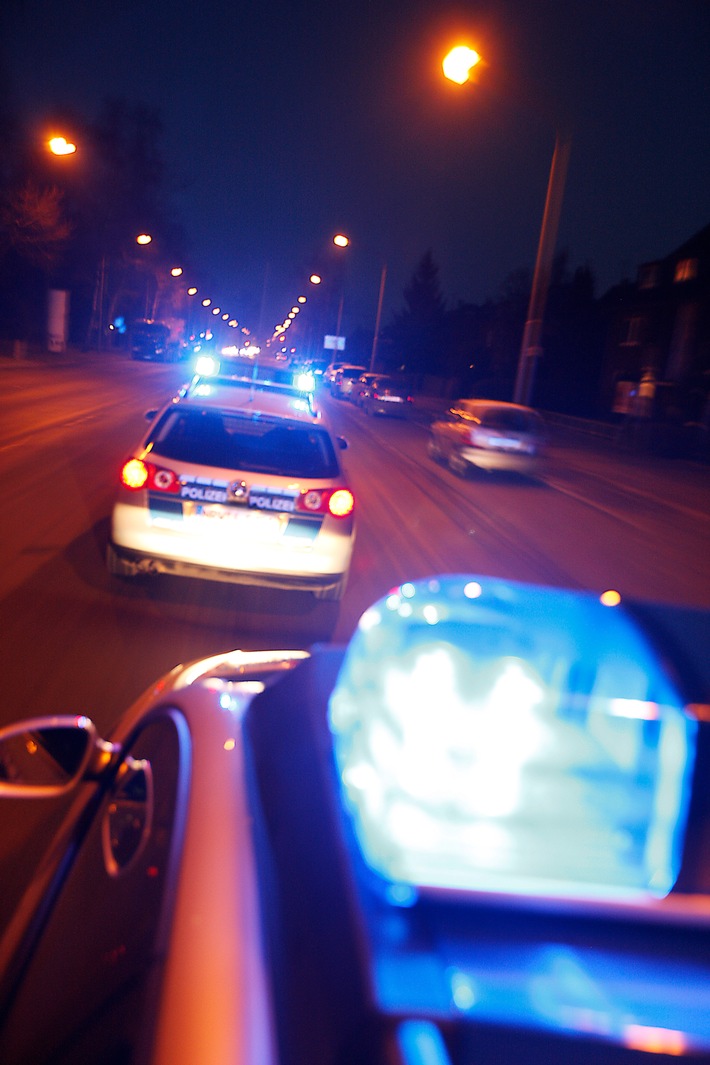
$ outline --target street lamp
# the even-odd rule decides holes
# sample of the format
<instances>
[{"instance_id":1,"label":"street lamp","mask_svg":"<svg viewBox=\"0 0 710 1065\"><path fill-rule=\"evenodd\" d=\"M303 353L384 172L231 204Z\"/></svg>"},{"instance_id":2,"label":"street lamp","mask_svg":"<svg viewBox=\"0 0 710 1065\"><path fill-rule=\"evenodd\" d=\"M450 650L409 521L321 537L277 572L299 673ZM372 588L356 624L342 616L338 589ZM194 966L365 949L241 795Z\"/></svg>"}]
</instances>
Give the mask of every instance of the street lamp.
<instances>
[{"instance_id":1,"label":"street lamp","mask_svg":"<svg viewBox=\"0 0 710 1065\"><path fill-rule=\"evenodd\" d=\"M549 175L547 191L529 303L519 356L514 395L514 402L529 405L531 398L537 362L542 353L541 343L543 319L567 173L571 143L570 136L557 131ZM460 85L470 80L470 70L481 60L477 52L464 46L458 46L447 55L442 64L445 76Z\"/></svg>"},{"instance_id":2,"label":"street lamp","mask_svg":"<svg viewBox=\"0 0 710 1065\"><path fill-rule=\"evenodd\" d=\"M381 273L376 316L369 368L370 372L374 372L377 350L382 308L387 274L387 264L383 264ZM351 242L349 238L343 234L336 234L333 238L333 243L340 247L346 247L350 246ZM342 312L342 299L341 297L340 312ZM339 314L338 328L339 333L340 316Z\"/></svg>"},{"instance_id":3,"label":"street lamp","mask_svg":"<svg viewBox=\"0 0 710 1065\"><path fill-rule=\"evenodd\" d=\"M458 84L463 84L470 79L470 72L480 61L480 55L474 50L464 45L460 45L453 48L444 59L442 63L443 72L446 77Z\"/></svg>"},{"instance_id":4,"label":"street lamp","mask_svg":"<svg viewBox=\"0 0 710 1065\"><path fill-rule=\"evenodd\" d=\"M68 327L70 294L68 290L55 288L50 288L48 294L47 321L47 342L49 351L60 352L66 350ZM59 158L74 155L77 150L76 144L59 135L54 135L46 141L47 148L53 155Z\"/></svg>"},{"instance_id":5,"label":"street lamp","mask_svg":"<svg viewBox=\"0 0 710 1065\"><path fill-rule=\"evenodd\" d=\"M74 154L77 150L76 144L69 141L63 136L54 136L48 140L47 144L50 151L57 156L65 156Z\"/></svg>"}]
</instances>

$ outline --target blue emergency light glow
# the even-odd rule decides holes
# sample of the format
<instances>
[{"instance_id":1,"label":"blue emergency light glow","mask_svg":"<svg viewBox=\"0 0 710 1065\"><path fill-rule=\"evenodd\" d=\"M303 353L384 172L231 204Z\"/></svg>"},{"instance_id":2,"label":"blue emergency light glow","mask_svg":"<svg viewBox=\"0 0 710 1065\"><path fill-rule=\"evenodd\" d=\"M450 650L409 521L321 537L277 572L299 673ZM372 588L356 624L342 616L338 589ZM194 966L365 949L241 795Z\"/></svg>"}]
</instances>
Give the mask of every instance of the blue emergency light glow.
<instances>
[{"instance_id":1,"label":"blue emergency light glow","mask_svg":"<svg viewBox=\"0 0 710 1065\"><path fill-rule=\"evenodd\" d=\"M480 577L450 576L401 586L364 615L349 646L328 710L343 799L364 861L392 890L392 886L614 899L665 896L674 884L680 866L697 725L684 711L681 697L643 632L622 606L604 606L596 596Z\"/></svg>"},{"instance_id":2,"label":"blue emergency light glow","mask_svg":"<svg viewBox=\"0 0 710 1065\"><path fill-rule=\"evenodd\" d=\"M219 373L220 367L219 360L213 356L208 354L202 354L195 360L195 374L205 376L215 376Z\"/></svg>"},{"instance_id":3,"label":"blue emergency light glow","mask_svg":"<svg viewBox=\"0 0 710 1065\"><path fill-rule=\"evenodd\" d=\"M308 371L304 372L299 372L294 375L294 381L295 387L304 392L314 392L316 387L316 383L314 374Z\"/></svg>"}]
</instances>

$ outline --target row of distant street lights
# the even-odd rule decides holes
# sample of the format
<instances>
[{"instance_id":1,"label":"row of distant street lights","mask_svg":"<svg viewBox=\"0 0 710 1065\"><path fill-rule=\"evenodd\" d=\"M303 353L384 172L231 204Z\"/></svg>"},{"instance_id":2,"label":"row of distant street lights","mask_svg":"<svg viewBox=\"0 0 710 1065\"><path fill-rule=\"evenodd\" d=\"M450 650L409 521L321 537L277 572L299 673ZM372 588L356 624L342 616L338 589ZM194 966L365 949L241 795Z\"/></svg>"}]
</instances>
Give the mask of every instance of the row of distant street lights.
<instances>
[{"instance_id":1,"label":"row of distant street lights","mask_svg":"<svg viewBox=\"0 0 710 1065\"><path fill-rule=\"evenodd\" d=\"M370 365L370 369L373 369L375 361L386 278L387 268L386 263L382 269L377 311ZM294 305L284 321L275 326L272 340L282 339L296 317L300 310L299 306ZM338 308L333 344L337 346L341 341L340 333L344 300L344 294L341 293ZM351 245L351 240L346 234L338 232L331 238L334 246L344 249ZM314 273L309 276L309 283L316 286L321 284L323 280L321 274ZM307 298L301 294L296 302L302 305L307 302ZM334 357L339 348L334 347Z\"/></svg>"},{"instance_id":2,"label":"row of distant street lights","mask_svg":"<svg viewBox=\"0 0 710 1065\"><path fill-rule=\"evenodd\" d=\"M47 140L47 146L52 154L59 157L71 156L77 153L77 145L62 135L54 135ZM213 304L212 297L204 296L201 301L201 305L215 317L217 317L229 327L237 329L239 325L237 318L227 311L223 311L221 307ZM134 240L140 246L146 246L152 243L153 239L152 235L147 233L139 233ZM174 266L169 270L171 277L178 278L183 276L184 271L181 266ZM198 286L190 285L186 290L188 297L194 297L199 294ZM242 326L242 333L249 337L251 331Z\"/></svg>"},{"instance_id":3,"label":"row of distant street lights","mask_svg":"<svg viewBox=\"0 0 710 1065\"><path fill-rule=\"evenodd\" d=\"M237 318L214 303L212 297L204 296L200 301L203 308L231 328L235 329L239 327L239 322ZM136 237L136 243L140 245L147 245L152 243L152 235L143 232ZM173 266L169 272L172 277L178 278L183 276L185 270L180 266ZM186 293L191 299L199 294L197 285L191 285L186 288ZM243 326L241 332L246 336L250 336L250 330Z\"/></svg>"}]
</instances>

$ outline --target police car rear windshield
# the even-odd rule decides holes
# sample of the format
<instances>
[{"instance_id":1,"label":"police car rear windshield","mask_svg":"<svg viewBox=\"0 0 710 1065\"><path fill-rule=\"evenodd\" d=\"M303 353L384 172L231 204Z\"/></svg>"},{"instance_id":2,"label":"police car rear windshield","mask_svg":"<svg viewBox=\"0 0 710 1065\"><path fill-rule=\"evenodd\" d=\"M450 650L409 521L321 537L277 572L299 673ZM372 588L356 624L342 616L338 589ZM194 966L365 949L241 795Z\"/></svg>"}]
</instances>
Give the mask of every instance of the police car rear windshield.
<instances>
[{"instance_id":1,"label":"police car rear windshield","mask_svg":"<svg viewBox=\"0 0 710 1065\"><path fill-rule=\"evenodd\" d=\"M266 418L247 418L237 413L207 409L190 409L177 406L166 412L149 440L152 455L172 460L213 467L295 477L332 479L338 476L340 471L335 449L329 435L325 430L308 425L293 424Z\"/></svg>"}]
</instances>

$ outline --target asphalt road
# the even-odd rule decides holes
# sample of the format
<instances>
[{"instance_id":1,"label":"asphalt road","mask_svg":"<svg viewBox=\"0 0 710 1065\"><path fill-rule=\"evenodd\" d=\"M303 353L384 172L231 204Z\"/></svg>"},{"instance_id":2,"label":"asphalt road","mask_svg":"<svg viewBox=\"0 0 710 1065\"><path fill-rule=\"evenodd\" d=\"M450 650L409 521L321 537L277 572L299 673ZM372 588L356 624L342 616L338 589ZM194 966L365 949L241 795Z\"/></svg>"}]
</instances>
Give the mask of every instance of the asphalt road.
<instances>
[{"instance_id":1,"label":"asphalt road","mask_svg":"<svg viewBox=\"0 0 710 1065\"><path fill-rule=\"evenodd\" d=\"M539 482L478 476L464 480L432 462L426 454L426 415L409 422L367 417L347 403L323 398L334 425L351 443L345 458L356 494L358 531L350 582L341 608L300 595L166 578L128 586L109 577L103 565L107 526L119 465L144 428L143 412L169 396L187 376L187 367L135 362L113 353L62 362L0 360L0 547L4 564L0 572L0 725L29 715L82 712L91 716L105 733L136 696L176 663L234 647L304 647L331 631L336 642L346 641L364 610L397 583L443 572L465 572L603 591L615 587L622 595L710 609L710 478L708 466L568 443L553 446L548 470ZM0 910L12 903L22 869L36 860L61 804L5 802L0 813L0 872L5 888Z\"/></svg>"},{"instance_id":2,"label":"asphalt road","mask_svg":"<svg viewBox=\"0 0 710 1065\"><path fill-rule=\"evenodd\" d=\"M114 354L70 365L0 363L3 411L0 427L0 545L4 562L0 576L0 625L4 634L0 651L4 693L0 723L28 713L81 711L93 715L105 729L140 691L177 662L230 647L305 646L332 630L336 642L346 641L364 610L397 583L442 572L472 572L602 591L611 586L628 596L710 607L710 471L704 465L571 445L554 447L543 479L538 482L478 476L463 480L426 456L426 415L412 422L366 417L347 402L322 397L334 426L350 441L345 458L357 498L357 539L349 586L339 611L308 596L166 578L129 585L108 578L103 555L118 466L145 427L143 412L171 394L186 377L187 367L135 362Z\"/></svg>"}]
</instances>

